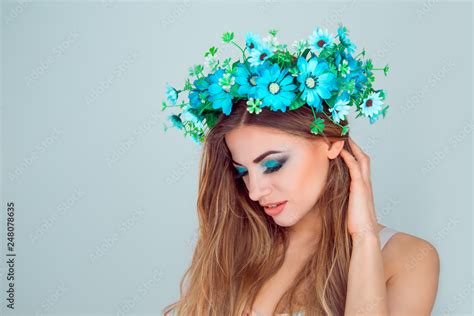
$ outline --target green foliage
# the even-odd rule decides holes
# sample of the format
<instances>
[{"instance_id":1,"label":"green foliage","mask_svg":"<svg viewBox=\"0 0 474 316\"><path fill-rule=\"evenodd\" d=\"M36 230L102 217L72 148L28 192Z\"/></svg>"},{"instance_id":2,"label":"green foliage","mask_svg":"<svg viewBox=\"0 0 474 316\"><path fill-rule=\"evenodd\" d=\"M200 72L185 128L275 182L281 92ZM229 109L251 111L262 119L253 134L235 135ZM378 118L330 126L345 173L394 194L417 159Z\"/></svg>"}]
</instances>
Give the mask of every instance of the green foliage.
<instances>
[{"instance_id":1,"label":"green foliage","mask_svg":"<svg viewBox=\"0 0 474 316\"><path fill-rule=\"evenodd\" d=\"M210 55L213 56L215 56L216 52L217 54L218 49L219 48L217 48L213 46L213 47L210 48L204 55L204 57L206 57Z\"/></svg>"},{"instance_id":2,"label":"green foliage","mask_svg":"<svg viewBox=\"0 0 474 316\"><path fill-rule=\"evenodd\" d=\"M346 135L349 130L349 128L346 124L346 126L342 126L341 136L342 134L342 136Z\"/></svg>"},{"instance_id":3,"label":"green foliage","mask_svg":"<svg viewBox=\"0 0 474 316\"><path fill-rule=\"evenodd\" d=\"M290 111L291 110L294 110L302 106L306 103L305 101L298 97L297 96L289 106Z\"/></svg>"},{"instance_id":4,"label":"green foliage","mask_svg":"<svg viewBox=\"0 0 474 316\"><path fill-rule=\"evenodd\" d=\"M387 109L388 111L389 106L388 103L383 109L381 112L383 116L384 119L385 117Z\"/></svg>"},{"instance_id":5,"label":"green foliage","mask_svg":"<svg viewBox=\"0 0 474 316\"><path fill-rule=\"evenodd\" d=\"M322 133L325 127L324 120L325 119L319 118L315 118L315 120L311 123L310 128L312 133L315 134Z\"/></svg>"},{"instance_id":6,"label":"green foliage","mask_svg":"<svg viewBox=\"0 0 474 316\"><path fill-rule=\"evenodd\" d=\"M206 123L209 128L212 128L217 123L218 119L219 116L217 112L210 112L206 114L205 115Z\"/></svg>"},{"instance_id":7,"label":"green foliage","mask_svg":"<svg viewBox=\"0 0 474 316\"><path fill-rule=\"evenodd\" d=\"M333 44L329 46L324 48L323 49L320 53L319 56L321 58L326 59L330 56L333 55L338 48L337 49L337 45Z\"/></svg>"},{"instance_id":8,"label":"green foliage","mask_svg":"<svg viewBox=\"0 0 474 316\"><path fill-rule=\"evenodd\" d=\"M332 97L324 101L328 104L329 107L333 107L338 96L338 95L336 92L335 94L331 96Z\"/></svg>"},{"instance_id":9,"label":"green foliage","mask_svg":"<svg viewBox=\"0 0 474 316\"><path fill-rule=\"evenodd\" d=\"M279 30L274 29L270 29L268 32L270 35L275 36L277 35L278 31Z\"/></svg>"},{"instance_id":10,"label":"green foliage","mask_svg":"<svg viewBox=\"0 0 474 316\"><path fill-rule=\"evenodd\" d=\"M200 64L196 65L193 65L195 66L189 68L189 75L192 76L196 76L196 77L203 73L203 69L204 71L204 66Z\"/></svg>"},{"instance_id":11,"label":"green foliage","mask_svg":"<svg viewBox=\"0 0 474 316\"><path fill-rule=\"evenodd\" d=\"M192 88L193 88L191 83L190 82L190 81L188 77L185 82L184 90L192 90Z\"/></svg>"},{"instance_id":12,"label":"green foliage","mask_svg":"<svg viewBox=\"0 0 474 316\"><path fill-rule=\"evenodd\" d=\"M225 43L230 43L234 38L234 33L232 32L225 32L222 36L222 41Z\"/></svg>"},{"instance_id":13,"label":"green foliage","mask_svg":"<svg viewBox=\"0 0 474 316\"><path fill-rule=\"evenodd\" d=\"M277 52L273 54L270 58L268 58L272 63L276 63L281 67L279 68L284 68L291 67L293 64L294 60L294 56L288 51L277 51Z\"/></svg>"}]
</instances>

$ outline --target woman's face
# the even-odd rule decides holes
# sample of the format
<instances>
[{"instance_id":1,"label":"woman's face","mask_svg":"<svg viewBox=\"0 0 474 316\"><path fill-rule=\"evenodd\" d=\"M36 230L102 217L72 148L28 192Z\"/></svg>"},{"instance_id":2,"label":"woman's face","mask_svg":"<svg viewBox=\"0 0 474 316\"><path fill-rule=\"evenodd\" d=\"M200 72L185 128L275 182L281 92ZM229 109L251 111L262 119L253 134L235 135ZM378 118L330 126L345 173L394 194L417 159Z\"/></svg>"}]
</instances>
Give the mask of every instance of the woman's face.
<instances>
[{"instance_id":1,"label":"woman's face","mask_svg":"<svg viewBox=\"0 0 474 316\"><path fill-rule=\"evenodd\" d=\"M329 164L329 159L335 158L342 148L343 141L335 142L330 146L321 139L310 140L292 135L276 129L258 126L243 126L226 134L225 141L231 153L234 167L243 180L248 190L249 197L262 205L272 203L287 201L283 211L275 215L271 215L278 225L287 227L292 226L312 210L326 182ZM268 152L278 151L279 153L268 154Z\"/></svg>"}]
</instances>

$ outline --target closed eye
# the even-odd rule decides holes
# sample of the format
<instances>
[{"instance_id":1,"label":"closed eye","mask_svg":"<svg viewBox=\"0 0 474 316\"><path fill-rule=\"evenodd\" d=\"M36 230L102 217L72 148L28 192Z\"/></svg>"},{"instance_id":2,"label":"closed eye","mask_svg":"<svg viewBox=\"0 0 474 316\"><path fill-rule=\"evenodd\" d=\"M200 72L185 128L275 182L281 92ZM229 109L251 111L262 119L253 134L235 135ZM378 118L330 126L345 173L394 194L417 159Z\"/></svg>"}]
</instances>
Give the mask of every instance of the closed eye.
<instances>
[{"instance_id":1,"label":"closed eye","mask_svg":"<svg viewBox=\"0 0 474 316\"><path fill-rule=\"evenodd\" d=\"M264 172L264 174L268 174L273 173L279 170L283 165L284 164L279 164L279 165L266 168ZM237 172L237 175L233 177L235 178L233 179L239 179L247 175L248 173L248 171L245 171L241 172Z\"/></svg>"}]
</instances>

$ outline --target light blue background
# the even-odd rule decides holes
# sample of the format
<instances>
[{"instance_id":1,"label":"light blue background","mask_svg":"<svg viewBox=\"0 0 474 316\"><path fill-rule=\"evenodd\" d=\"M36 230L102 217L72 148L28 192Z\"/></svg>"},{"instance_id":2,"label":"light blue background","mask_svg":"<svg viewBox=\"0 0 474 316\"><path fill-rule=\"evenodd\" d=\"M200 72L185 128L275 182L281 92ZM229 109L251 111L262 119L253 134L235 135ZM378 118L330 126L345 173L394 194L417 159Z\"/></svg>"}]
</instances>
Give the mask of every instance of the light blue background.
<instances>
[{"instance_id":1,"label":"light blue background","mask_svg":"<svg viewBox=\"0 0 474 316\"><path fill-rule=\"evenodd\" d=\"M210 46L219 46L223 57L239 56L237 49L220 43L222 33L231 29L241 44L247 31L264 34L271 28L279 29L279 42L291 44L294 40L306 38L316 26L324 26L334 33L340 21L347 25L358 52L365 47L375 66L382 67L389 63L391 70L386 78L378 71L376 86L386 90L389 108L386 118L371 126L363 119L351 120L352 136L372 158L372 173L375 199L379 222L395 229L426 239L435 245L441 257L440 285L433 315L467 315L472 313L472 130L472 4L435 1L417 2L307 2L291 3L270 0L229 4L188 1L163 3L153 2L84 1L58 2L4 1L1 6L2 25L1 103L2 117L2 207L0 222L2 258L0 262L1 314L10 315L159 315L164 306L178 299L178 284L191 259L197 225L196 204L199 147L176 130L162 131L167 112L161 112L165 82L181 88L191 65L204 62L203 54ZM6 204L9 200L15 202L16 303L14 312L5 309L6 271Z\"/></svg>"}]
</instances>

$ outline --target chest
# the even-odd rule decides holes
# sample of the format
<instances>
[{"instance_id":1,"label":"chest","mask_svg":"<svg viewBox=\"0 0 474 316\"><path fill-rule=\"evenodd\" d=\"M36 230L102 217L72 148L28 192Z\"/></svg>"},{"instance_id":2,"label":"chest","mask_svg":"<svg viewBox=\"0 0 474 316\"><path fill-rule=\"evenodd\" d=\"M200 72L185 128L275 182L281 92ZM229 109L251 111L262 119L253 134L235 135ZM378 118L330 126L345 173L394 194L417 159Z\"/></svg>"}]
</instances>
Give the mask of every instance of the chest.
<instances>
[{"instance_id":1,"label":"chest","mask_svg":"<svg viewBox=\"0 0 474 316\"><path fill-rule=\"evenodd\" d=\"M290 287L293 281L303 266L303 262L299 262L298 260L285 260L285 262L279 270L268 280L264 284L258 292L251 310L259 316L273 315L272 313L278 302L283 295ZM386 284L388 280L392 275L392 265L390 259L390 255L386 254L382 251L384 266L384 276Z\"/></svg>"},{"instance_id":2,"label":"chest","mask_svg":"<svg viewBox=\"0 0 474 316\"><path fill-rule=\"evenodd\" d=\"M280 269L268 280L264 284L258 292L253 306L251 310L258 314L260 316L273 315L272 313L278 302L285 292L289 289L297 275L303 266L304 263L295 259L286 260Z\"/></svg>"}]
</instances>

